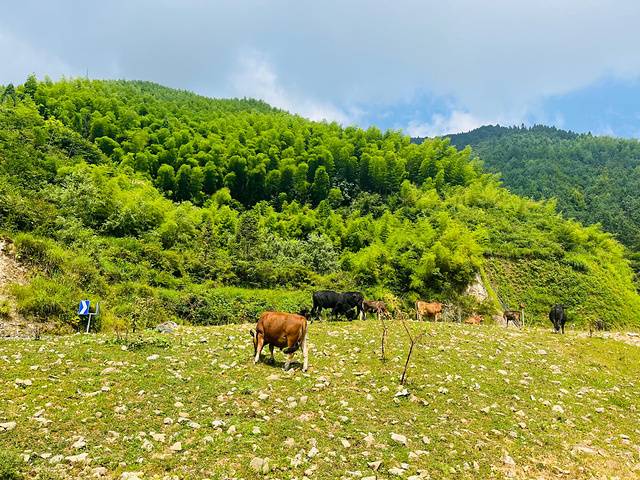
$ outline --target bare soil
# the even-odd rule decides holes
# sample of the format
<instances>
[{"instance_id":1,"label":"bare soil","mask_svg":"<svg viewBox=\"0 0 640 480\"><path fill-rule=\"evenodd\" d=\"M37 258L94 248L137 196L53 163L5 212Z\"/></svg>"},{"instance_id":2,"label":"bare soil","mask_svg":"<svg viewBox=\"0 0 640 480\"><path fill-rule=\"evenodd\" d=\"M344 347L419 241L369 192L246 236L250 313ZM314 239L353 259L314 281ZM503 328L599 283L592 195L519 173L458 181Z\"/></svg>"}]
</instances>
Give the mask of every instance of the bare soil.
<instances>
[{"instance_id":1,"label":"bare soil","mask_svg":"<svg viewBox=\"0 0 640 480\"><path fill-rule=\"evenodd\" d=\"M12 243L0 238L0 309L8 304L9 308L8 316L0 313L0 339L28 338L33 339L37 331L42 329L43 325L29 322L21 315L17 312L14 299L11 297L9 289L12 284L18 284L22 285L27 282L28 270L16 260Z\"/></svg>"}]
</instances>

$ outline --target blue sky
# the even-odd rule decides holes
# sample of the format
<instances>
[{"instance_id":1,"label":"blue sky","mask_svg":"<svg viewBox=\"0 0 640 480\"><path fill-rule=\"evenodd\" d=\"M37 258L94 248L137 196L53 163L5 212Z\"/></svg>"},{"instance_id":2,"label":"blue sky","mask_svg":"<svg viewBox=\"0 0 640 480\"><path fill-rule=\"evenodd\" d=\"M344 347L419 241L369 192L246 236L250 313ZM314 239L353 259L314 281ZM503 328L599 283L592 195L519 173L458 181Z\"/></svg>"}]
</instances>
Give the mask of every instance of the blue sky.
<instances>
[{"instance_id":1,"label":"blue sky","mask_svg":"<svg viewBox=\"0 0 640 480\"><path fill-rule=\"evenodd\" d=\"M413 136L428 136L466 131L485 124L518 125L546 124L573 131L638 138L640 130L640 2L625 0L401 0L397 2L340 0L310 1L288 0L115 0L107 2L25 0L4 4L0 18L0 84L22 83L32 71L38 77L84 76L88 68L90 78L119 78L147 80L217 98L254 97L314 120L325 119L347 125L400 129Z\"/></svg>"}]
</instances>

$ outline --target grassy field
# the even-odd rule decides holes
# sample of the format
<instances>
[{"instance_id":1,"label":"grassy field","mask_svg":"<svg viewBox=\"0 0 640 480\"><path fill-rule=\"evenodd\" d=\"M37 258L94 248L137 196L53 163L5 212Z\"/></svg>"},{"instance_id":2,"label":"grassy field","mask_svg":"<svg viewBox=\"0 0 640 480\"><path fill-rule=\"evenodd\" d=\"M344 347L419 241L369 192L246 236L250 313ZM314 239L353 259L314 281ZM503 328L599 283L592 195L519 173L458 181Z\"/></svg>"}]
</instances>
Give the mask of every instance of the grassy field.
<instances>
[{"instance_id":1,"label":"grassy field","mask_svg":"<svg viewBox=\"0 0 640 480\"><path fill-rule=\"evenodd\" d=\"M0 478L168 478L321 479L404 478L636 478L640 477L639 383L640 349L620 341L573 331L562 336L552 334L550 329L506 330L502 327L409 322L413 333L426 332L413 352L404 387L399 385L408 350L407 334L399 325L390 324L386 361L380 360L381 326L376 320L310 324L310 368L303 374L297 362L291 372L283 373L284 354L276 352L276 364L252 364L251 325L179 328L175 335L150 333L118 339L114 333L0 342Z\"/></svg>"}]
</instances>

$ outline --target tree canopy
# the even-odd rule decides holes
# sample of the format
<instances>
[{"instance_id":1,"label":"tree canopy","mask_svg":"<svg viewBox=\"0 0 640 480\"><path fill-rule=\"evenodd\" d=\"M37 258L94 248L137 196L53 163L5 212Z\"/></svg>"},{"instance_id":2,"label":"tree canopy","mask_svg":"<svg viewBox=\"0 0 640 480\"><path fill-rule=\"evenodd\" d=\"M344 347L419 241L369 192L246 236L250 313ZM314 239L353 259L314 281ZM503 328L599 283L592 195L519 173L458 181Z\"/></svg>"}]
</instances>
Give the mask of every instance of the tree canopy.
<instances>
[{"instance_id":1,"label":"tree canopy","mask_svg":"<svg viewBox=\"0 0 640 480\"><path fill-rule=\"evenodd\" d=\"M38 272L30 286L15 290L24 315L70 321L77 297L89 293L115 304L111 314L120 319L140 318L136 309L144 308L150 321L176 317L195 322L218 322L249 309L253 314L274 304L270 293L239 303L235 287L281 292L278 306L295 310L310 303L312 289L364 290L369 297L397 296L406 307L417 299L459 302L470 312L496 312L496 294L513 307L523 300L538 323L544 322L549 306L559 301L569 306L579 323L601 318L619 325L634 323L640 303L624 248L596 226L585 227L556 213L554 201L537 201L516 196L501 188L495 175L484 173L470 148L456 149L448 139L429 139L417 145L399 131L382 131L307 120L251 99L215 100L145 82L70 79L35 81L30 78L24 85L5 87L0 107L0 229L14 241L17 253ZM465 303L463 291L480 277L494 294L486 303ZM621 305L613 315L608 305Z\"/></svg>"}]
</instances>

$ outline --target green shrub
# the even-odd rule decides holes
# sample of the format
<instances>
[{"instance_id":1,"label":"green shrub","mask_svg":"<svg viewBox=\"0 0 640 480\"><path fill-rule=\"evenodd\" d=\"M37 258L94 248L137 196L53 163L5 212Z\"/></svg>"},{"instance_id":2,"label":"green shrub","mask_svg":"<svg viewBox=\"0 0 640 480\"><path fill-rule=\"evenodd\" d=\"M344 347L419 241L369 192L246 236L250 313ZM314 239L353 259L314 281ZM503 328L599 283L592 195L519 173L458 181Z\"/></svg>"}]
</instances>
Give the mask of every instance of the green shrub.
<instances>
[{"instance_id":1,"label":"green shrub","mask_svg":"<svg viewBox=\"0 0 640 480\"><path fill-rule=\"evenodd\" d=\"M0 449L0 480L21 480L25 477L18 471L18 466L19 462L17 454L7 451L3 449Z\"/></svg>"}]
</instances>

